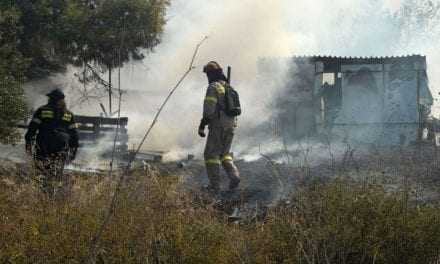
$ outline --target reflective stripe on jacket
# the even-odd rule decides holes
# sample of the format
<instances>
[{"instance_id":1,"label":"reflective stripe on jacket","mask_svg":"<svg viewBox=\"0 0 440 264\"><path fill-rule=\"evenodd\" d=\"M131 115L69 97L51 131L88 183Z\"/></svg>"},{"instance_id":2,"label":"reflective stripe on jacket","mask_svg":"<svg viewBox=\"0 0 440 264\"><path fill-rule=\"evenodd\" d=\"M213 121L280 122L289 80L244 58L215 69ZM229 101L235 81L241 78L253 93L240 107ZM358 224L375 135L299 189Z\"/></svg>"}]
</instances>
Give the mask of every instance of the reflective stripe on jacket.
<instances>
[{"instance_id":1,"label":"reflective stripe on jacket","mask_svg":"<svg viewBox=\"0 0 440 264\"><path fill-rule=\"evenodd\" d=\"M63 132L69 134L69 147L78 147L79 143L77 130L77 126L74 119L74 115L70 111L66 110L58 110L53 106L48 104L37 109L33 116L28 128L25 138L26 142L32 142L36 136L38 145L44 144L50 140L55 130Z\"/></svg>"}]
</instances>

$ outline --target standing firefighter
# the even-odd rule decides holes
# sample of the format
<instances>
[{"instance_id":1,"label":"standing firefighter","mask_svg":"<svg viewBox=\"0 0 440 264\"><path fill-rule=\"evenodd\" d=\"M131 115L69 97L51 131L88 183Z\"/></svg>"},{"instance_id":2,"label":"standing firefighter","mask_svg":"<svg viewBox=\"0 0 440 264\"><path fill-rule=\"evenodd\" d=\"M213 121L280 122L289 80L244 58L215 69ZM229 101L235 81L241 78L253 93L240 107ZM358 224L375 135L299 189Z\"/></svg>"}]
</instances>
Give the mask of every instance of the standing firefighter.
<instances>
[{"instance_id":1,"label":"standing firefighter","mask_svg":"<svg viewBox=\"0 0 440 264\"><path fill-rule=\"evenodd\" d=\"M232 92L236 95L238 104L238 95L229 84L227 79L224 74L222 69L217 62L211 61L204 67L203 71L207 76L209 84L204 101L203 110L203 116L199 128L198 133L201 137L205 137L204 129L208 124L209 131L205 148L204 156L209 182L208 189L217 194L220 188L219 184L220 178L220 164L224 168L230 180L229 189L233 190L238 187L240 180L238 169L234 164L232 155L230 152L235 129L237 125L237 120L236 116L240 114L232 112L233 104L228 103L228 96Z\"/></svg>"},{"instance_id":2,"label":"standing firefighter","mask_svg":"<svg viewBox=\"0 0 440 264\"><path fill-rule=\"evenodd\" d=\"M52 196L53 187L52 184L57 183L65 183L63 176L63 169L67 161L71 161L75 158L78 146L78 136L73 114L67 110L64 100L65 96L61 90L55 89L46 95L49 97L48 104L38 108L34 114L25 137L26 143L26 152L34 156L36 167L44 176L42 180L43 190ZM35 153L32 153L32 147L36 133Z\"/></svg>"}]
</instances>

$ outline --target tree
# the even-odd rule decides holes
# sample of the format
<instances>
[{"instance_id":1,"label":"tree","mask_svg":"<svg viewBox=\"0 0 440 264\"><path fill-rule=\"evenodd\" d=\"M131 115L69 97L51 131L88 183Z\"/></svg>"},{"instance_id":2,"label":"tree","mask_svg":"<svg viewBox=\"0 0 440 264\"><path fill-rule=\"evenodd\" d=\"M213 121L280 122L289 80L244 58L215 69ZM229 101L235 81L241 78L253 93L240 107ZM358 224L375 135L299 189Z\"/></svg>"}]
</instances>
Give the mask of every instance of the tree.
<instances>
[{"instance_id":1,"label":"tree","mask_svg":"<svg viewBox=\"0 0 440 264\"><path fill-rule=\"evenodd\" d=\"M19 25L20 12L17 9L9 5L1 5L0 8L0 143L13 143L17 140L19 135L16 130L16 126L19 121L23 120L26 112L26 107L22 85L24 81L24 73L27 67L27 61L17 49L18 37L22 29Z\"/></svg>"},{"instance_id":2,"label":"tree","mask_svg":"<svg viewBox=\"0 0 440 264\"><path fill-rule=\"evenodd\" d=\"M169 0L43 0L32 2L25 0L19 0L17 4L23 13L21 21L25 29L22 35L20 47L24 55L31 58L31 66L26 74L30 79L45 77L52 72L62 71L65 65L69 63L78 66L85 66L90 63L99 70L108 72L108 82L106 86L109 97L109 111L112 112L112 90L111 75L114 68L121 66L130 59L140 59L144 57L142 50L149 51L159 43L165 20L166 9L169 4Z\"/></svg>"},{"instance_id":3,"label":"tree","mask_svg":"<svg viewBox=\"0 0 440 264\"><path fill-rule=\"evenodd\" d=\"M56 38L65 40L57 46L59 52L66 55L70 62L80 65L85 61L90 63L90 61L112 68L119 66L131 58L136 59L142 59L143 55L140 49L151 49L159 43L164 23L165 8L168 4L168 1L158 0L103 0L99 1L93 1L93 6L89 3L74 1L68 3L64 12L59 19L57 32L61 35Z\"/></svg>"},{"instance_id":4,"label":"tree","mask_svg":"<svg viewBox=\"0 0 440 264\"><path fill-rule=\"evenodd\" d=\"M0 137L8 140L14 135L13 128L17 120L22 119L25 113L23 92L21 85L24 81L44 78L53 73L62 72L69 63L80 67L90 63L94 67L99 67L101 71L108 71L110 76L112 69L121 66L130 59L140 59L144 58L143 51L149 52L159 43L165 21L165 12L169 4L169 0L13 0L2 0L0 4L0 72L1 89L0 122ZM110 83L108 90L110 97L112 92Z\"/></svg>"},{"instance_id":5,"label":"tree","mask_svg":"<svg viewBox=\"0 0 440 264\"><path fill-rule=\"evenodd\" d=\"M21 11L20 22L23 28L20 37L20 43L18 47L24 56L31 59L31 64L26 74L30 79L43 78L53 72L62 71L65 65L69 63L80 66L85 62L91 62L107 68L113 68L121 65L130 59L143 59L142 49L150 50L159 43L165 20L166 9L169 4L169 0L41 0L35 1L23 0L11 1L13 5Z\"/></svg>"},{"instance_id":6,"label":"tree","mask_svg":"<svg viewBox=\"0 0 440 264\"><path fill-rule=\"evenodd\" d=\"M64 55L65 60L78 66L85 66L85 64L92 63L103 71L108 71L108 82L107 86L109 97L109 112L112 113L112 93L111 74L113 69L121 66L130 59L144 59L142 49L148 51L153 49L160 42L160 38L165 22L165 12L169 2L164 0L102 0L100 1L71 1L66 4L62 13L57 21L57 39L65 40L57 45L55 51Z\"/></svg>"}]
</instances>

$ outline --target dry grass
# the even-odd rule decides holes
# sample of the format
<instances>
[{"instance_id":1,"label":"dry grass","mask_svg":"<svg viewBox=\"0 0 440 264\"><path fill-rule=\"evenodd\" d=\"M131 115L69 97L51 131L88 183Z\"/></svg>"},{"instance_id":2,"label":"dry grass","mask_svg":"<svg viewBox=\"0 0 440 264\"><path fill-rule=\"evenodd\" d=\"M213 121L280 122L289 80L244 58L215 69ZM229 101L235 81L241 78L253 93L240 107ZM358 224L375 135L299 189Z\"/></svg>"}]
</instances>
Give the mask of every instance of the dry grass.
<instances>
[{"instance_id":1,"label":"dry grass","mask_svg":"<svg viewBox=\"0 0 440 264\"><path fill-rule=\"evenodd\" d=\"M434 263L440 254L440 212L437 206L429 204L412 203L412 192L408 190L387 191L381 182L353 180L346 176L352 172L330 181L311 184L295 189L288 204L284 202L269 210L264 220L245 224L230 223L225 214L214 209L196 194L183 191L178 188L178 177L171 175L160 175L154 171L147 174L138 170L132 174L122 191L114 215L104 233L97 255L97 263ZM12 172L6 175L3 170L0 181L0 263L83 263L87 255L91 240L105 213L116 180L100 175L73 175L73 193L64 201L52 201L40 193L35 182L20 179Z\"/></svg>"}]
</instances>

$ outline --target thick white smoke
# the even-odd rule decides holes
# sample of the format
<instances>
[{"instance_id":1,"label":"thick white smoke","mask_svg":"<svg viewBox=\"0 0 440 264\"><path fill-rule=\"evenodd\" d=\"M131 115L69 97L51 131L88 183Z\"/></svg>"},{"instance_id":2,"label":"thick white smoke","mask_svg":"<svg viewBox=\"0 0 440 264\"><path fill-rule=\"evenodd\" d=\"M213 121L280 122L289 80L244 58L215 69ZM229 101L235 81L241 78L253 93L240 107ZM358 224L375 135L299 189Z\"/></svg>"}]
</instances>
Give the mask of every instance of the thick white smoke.
<instances>
[{"instance_id":1,"label":"thick white smoke","mask_svg":"<svg viewBox=\"0 0 440 264\"><path fill-rule=\"evenodd\" d=\"M225 67L230 64L233 68L232 78L233 83L239 90L243 101L245 112L240 121L240 127L245 128L271 116L264 108L272 91L256 83L258 58L265 56L287 56L292 53L293 37L284 30L283 19L283 6L281 2L268 5L262 1L225 1L221 3L206 3L206 1L174 1L169 14L169 18L162 44L142 62L133 63L124 67L122 75L122 88L129 90L122 108L123 114L129 116L130 132L133 143L137 142L156 112L168 92L186 70L196 44L205 36L209 38L201 48L196 61L196 68L179 88L167 106L144 149L160 149L171 152L171 156L180 156L192 152L200 155L204 142L196 133L198 124L200 120L203 100L207 82L201 68L208 61L215 60ZM271 11L267 12L269 6Z\"/></svg>"},{"instance_id":2,"label":"thick white smoke","mask_svg":"<svg viewBox=\"0 0 440 264\"><path fill-rule=\"evenodd\" d=\"M283 0L266 1L260 0L250 0L236 1L174 0L171 5L162 43L141 62L130 63L122 68L121 87L128 91L122 106L122 114L129 117L129 131L132 143L137 144L166 95L187 68L195 45L206 35L210 38L201 48L196 60L196 68L178 90L167 106L146 145L145 149L159 149L172 152L175 157L189 153L201 154L204 141L197 136L196 131L201 115L203 98L207 82L201 71L201 66L211 60L215 60L225 67L230 64L233 68L232 83L239 91L245 107L236 139L237 150L248 148L240 145L256 126L271 117L271 99L279 95L282 88L278 79L283 75L282 70L272 83L259 84L257 76L257 60L264 57L288 57L294 55L377 56L415 54L427 55L432 94L437 95L435 84L439 81L440 59L437 49L440 39L440 12L428 11L439 5L439 1L393 0L370 0L366 1L338 0L333 1ZM98 104L86 108L72 109L80 113L98 113L100 109ZM67 86L77 86L70 73L59 78ZM117 77L115 73L113 82L117 84Z\"/></svg>"}]
</instances>

